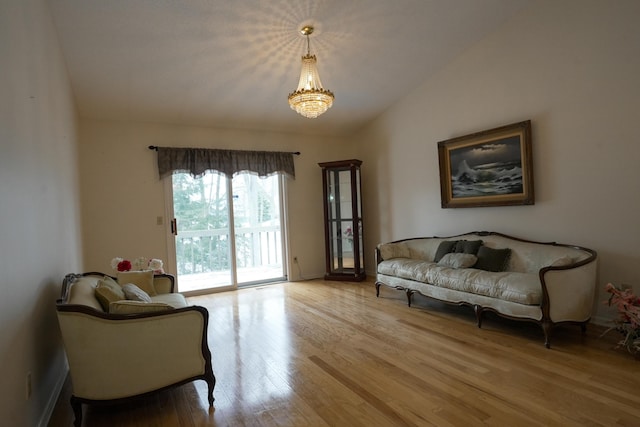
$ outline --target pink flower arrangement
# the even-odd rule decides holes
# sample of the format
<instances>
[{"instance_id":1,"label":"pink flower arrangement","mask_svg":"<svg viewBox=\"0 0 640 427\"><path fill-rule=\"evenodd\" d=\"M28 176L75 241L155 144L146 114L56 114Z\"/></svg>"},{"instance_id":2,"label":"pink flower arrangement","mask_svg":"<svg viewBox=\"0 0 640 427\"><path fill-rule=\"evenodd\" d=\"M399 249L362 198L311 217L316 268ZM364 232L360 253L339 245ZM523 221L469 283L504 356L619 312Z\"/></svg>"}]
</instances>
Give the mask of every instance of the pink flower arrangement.
<instances>
[{"instance_id":1,"label":"pink flower arrangement","mask_svg":"<svg viewBox=\"0 0 640 427\"><path fill-rule=\"evenodd\" d=\"M344 234L347 240L351 243L353 242L353 232L351 227L349 227L345 230Z\"/></svg>"},{"instance_id":2,"label":"pink flower arrangement","mask_svg":"<svg viewBox=\"0 0 640 427\"><path fill-rule=\"evenodd\" d=\"M618 314L617 319L614 319L614 326L608 329L605 333L613 329L623 334L624 338L618 343L618 347L624 347L632 354L637 356L640 355L640 298L633 294L632 289L619 289L609 282L605 287L606 291L611 294L607 301L608 305L616 307Z\"/></svg>"},{"instance_id":3,"label":"pink flower arrangement","mask_svg":"<svg viewBox=\"0 0 640 427\"><path fill-rule=\"evenodd\" d=\"M118 257L114 257L111 262L111 267L119 272L124 272L129 271L133 269L138 270L147 270L149 269L154 271L154 274L164 274L163 265L162 260L158 259L148 259L144 257L140 257L134 260L133 263L131 261Z\"/></svg>"}]
</instances>

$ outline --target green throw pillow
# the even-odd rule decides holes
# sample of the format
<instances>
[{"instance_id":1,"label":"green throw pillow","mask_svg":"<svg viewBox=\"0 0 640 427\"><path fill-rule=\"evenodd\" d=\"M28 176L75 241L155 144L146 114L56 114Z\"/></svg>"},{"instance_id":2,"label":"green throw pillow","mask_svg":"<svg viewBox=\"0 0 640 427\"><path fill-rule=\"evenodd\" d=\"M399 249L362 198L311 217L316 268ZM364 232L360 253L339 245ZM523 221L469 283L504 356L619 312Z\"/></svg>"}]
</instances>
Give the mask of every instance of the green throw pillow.
<instances>
[{"instance_id":1,"label":"green throw pillow","mask_svg":"<svg viewBox=\"0 0 640 427\"><path fill-rule=\"evenodd\" d=\"M476 255L483 242L482 240L469 241L465 240L457 241L454 252L457 253L462 253Z\"/></svg>"},{"instance_id":2,"label":"green throw pillow","mask_svg":"<svg viewBox=\"0 0 640 427\"><path fill-rule=\"evenodd\" d=\"M454 252L456 245L458 241L442 241L438 247L434 258L434 262L438 262L448 253Z\"/></svg>"},{"instance_id":3,"label":"green throw pillow","mask_svg":"<svg viewBox=\"0 0 640 427\"><path fill-rule=\"evenodd\" d=\"M109 306L111 302L113 302L126 299L124 292L118 283L115 282L111 277L105 276L103 279L99 280L95 289L95 295L103 309L106 311L109 311Z\"/></svg>"},{"instance_id":4,"label":"green throw pillow","mask_svg":"<svg viewBox=\"0 0 640 427\"><path fill-rule=\"evenodd\" d=\"M504 271L507 267L511 253L511 249L507 248L501 249L493 249L485 246L481 246L477 253L478 262L474 266L474 268L494 272L499 272Z\"/></svg>"}]
</instances>

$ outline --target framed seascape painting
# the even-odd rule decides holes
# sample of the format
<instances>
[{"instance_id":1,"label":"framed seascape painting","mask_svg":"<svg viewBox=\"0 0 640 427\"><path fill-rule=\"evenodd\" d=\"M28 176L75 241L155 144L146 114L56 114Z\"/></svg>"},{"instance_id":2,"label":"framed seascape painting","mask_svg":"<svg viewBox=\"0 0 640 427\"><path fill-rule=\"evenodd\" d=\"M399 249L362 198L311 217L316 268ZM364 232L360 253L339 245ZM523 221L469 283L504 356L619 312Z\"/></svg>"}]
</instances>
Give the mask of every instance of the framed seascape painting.
<instances>
[{"instance_id":1,"label":"framed seascape painting","mask_svg":"<svg viewBox=\"0 0 640 427\"><path fill-rule=\"evenodd\" d=\"M438 142L441 194L442 208L451 208L497 206L522 205L534 205L534 191L531 142L531 122L529 120L497 128Z\"/></svg>"}]
</instances>

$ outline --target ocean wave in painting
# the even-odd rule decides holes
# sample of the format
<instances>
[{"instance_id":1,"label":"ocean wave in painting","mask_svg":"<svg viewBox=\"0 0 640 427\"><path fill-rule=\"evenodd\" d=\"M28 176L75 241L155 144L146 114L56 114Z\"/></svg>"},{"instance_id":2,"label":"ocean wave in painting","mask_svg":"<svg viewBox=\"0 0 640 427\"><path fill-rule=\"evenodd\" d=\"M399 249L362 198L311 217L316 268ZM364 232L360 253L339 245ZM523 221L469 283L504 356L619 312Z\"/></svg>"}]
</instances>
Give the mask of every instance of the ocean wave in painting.
<instances>
[{"instance_id":1,"label":"ocean wave in painting","mask_svg":"<svg viewBox=\"0 0 640 427\"><path fill-rule=\"evenodd\" d=\"M509 162L493 163L478 165L472 168L467 163L465 159L458 166L456 175L452 177L452 197L468 197L512 194L523 193L523 186L522 171L520 162Z\"/></svg>"}]
</instances>

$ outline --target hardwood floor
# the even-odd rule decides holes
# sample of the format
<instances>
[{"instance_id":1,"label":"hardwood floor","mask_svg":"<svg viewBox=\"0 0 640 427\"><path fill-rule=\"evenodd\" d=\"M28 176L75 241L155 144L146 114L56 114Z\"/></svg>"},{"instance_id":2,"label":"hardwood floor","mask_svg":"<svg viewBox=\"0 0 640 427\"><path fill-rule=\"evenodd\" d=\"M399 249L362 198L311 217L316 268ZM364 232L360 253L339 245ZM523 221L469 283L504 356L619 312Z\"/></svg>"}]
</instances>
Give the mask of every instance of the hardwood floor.
<instances>
[{"instance_id":1,"label":"hardwood floor","mask_svg":"<svg viewBox=\"0 0 640 427\"><path fill-rule=\"evenodd\" d=\"M536 325L488 316L478 330L472 309L435 303L417 295L411 308L407 307L405 293L382 287L380 298L376 298L373 282L352 283L313 281L281 284L190 298L191 303L206 306L210 313L209 340L217 382L214 408L208 408L205 382L197 381L124 406L84 406L84 426L467 426L472 425L515 426L640 426L640 363L622 350L615 350L616 333L600 338L602 329L590 324L585 336L576 325L555 329L550 351L544 347L542 330ZM71 391L68 385L61 395L49 425L72 426L72 416L68 400Z\"/></svg>"}]
</instances>

